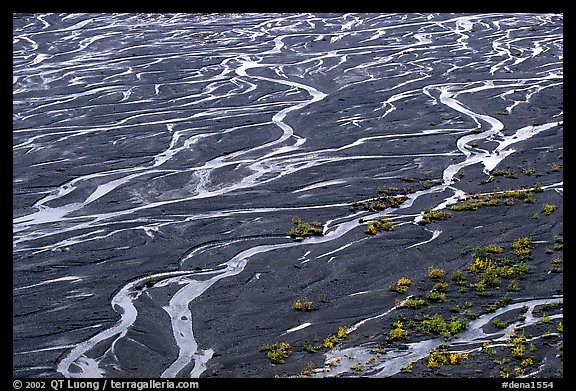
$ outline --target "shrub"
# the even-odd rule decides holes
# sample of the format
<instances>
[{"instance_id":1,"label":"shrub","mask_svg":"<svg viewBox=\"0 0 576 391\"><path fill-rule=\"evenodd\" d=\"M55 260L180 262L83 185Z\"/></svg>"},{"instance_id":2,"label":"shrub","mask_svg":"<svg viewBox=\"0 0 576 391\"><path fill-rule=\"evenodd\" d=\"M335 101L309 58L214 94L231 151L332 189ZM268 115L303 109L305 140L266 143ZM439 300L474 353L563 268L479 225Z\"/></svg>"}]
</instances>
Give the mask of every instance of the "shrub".
<instances>
[{"instance_id":1,"label":"shrub","mask_svg":"<svg viewBox=\"0 0 576 391\"><path fill-rule=\"evenodd\" d=\"M492 266L493 266L493 261L487 258L483 259L479 258L481 257L476 257L473 264L470 265L469 270L470 272L477 273L477 272L485 270Z\"/></svg>"},{"instance_id":2,"label":"shrub","mask_svg":"<svg viewBox=\"0 0 576 391\"><path fill-rule=\"evenodd\" d=\"M438 335L444 335L448 333L448 327L445 321L441 315L437 314L435 314L430 321L427 322L428 330L432 333Z\"/></svg>"},{"instance_id":3,"label":"shrub","mask_svg":"<svg viewBox=\"0 0 576 391\"><path fill-rule=\"evenodd\" d=\"M382 220L382 218L377 219L379 220L368 222L367 227L365 233L372 235L376 235L376 234L379 230L382 231L392 231L394 230L393 223L391 219L388 219Z\"/></svg>"},{"instance_id":4,"label":"shrub","mask_svg":"<svg viewBox=\"0 0 576 391\"><path fill-rule=\"evenodd\" d=\"M432 289L438 292L442 292L445 293L447 290L448 286L448 282L441 281L441 282L436 283Z\"/></svg>"},{"instance_id":5,"label":"shrub","mask_svg":"<svg viewBox=\"0 0 576 391\"><path fill-rule=\"evenodd\" d=\"M299 377L308 377L312 376L315 372L315 367L313 363L311 362L309 362L305 369L304 369L300 372Z\"/></svg>"},{"instance_id":6,"label":"shrub","mask_svg":"<svg viewBox=\"0 0 576 391\"><path fill-rule=\"evenodd\" d=\"M299 298L293 304L293 309L297 311L301 311L303 308L302 303Z\"/></svg>"},{"instance_id":7,"label":"shrub","mask_svg":"<svg viewBox=\"0 0 576 391\"><path fill-rule=\"evenodd\" d=\"M468 353L453 353L449 352L444 348L431 352L427 357L427 363L430 368L434 368L440 365L457 365L464 361L468 359Z\"/></svg>"},{"instance_id":8,"label":"shrub","mask_svg":"<svg viewBox=\"0 0 576 391\"><path fill-rule=\"evenodd\" d=\"M299 217L295 215L292 219L292 224L297 225L289 230L289 235L293 238L301 237L318 236L323 236L323 228L322 224L318 222L314 222L313 225L308 224Z\"/></svg>"},{"instance_id":9,"label":"shrub","mask_svg":"<svg viewBox=\"0 0 576 391\"><path fill-rule=\"evenodd\" d=\"M490 195L485 195L475 194L477 195L472 195L464 200L459 202L456 204L451 206L451 209L456 211L469 210L477 210L484 206L495 206L500 204L500 200Z\"/></svg>"},{"instance_id":10,"label":"shrub","mask_svg":"<svg viewBox=\"0 0 576 391\"><path fill-rule=\"evenodd\" d=\"M532 245L531 240L527 237L521 237L513 241L512 246L513 252L514 254L522 259L527 258L531 255L531 251Z\"/></svg>"},{"instance_id":11,"label":"shrub","mask_svg":"<svg viewBox=\"0 0 576 391\"><path fill-rule=\"evenodd\" d=\"M410 359L408 364L407 365L400 368L401 372L409 373L413 371L413 363L412 359Z\"/></svg>"},{"instance_id":12,"label":"shrub","mask_svg":"<svg viewBox=\"0 0 576 391\"><path fill-rule=\"evenodd\" d=\"M391 331L389 335L389 339L393 341L402 340L404 340L408 338L408 332L402 328L402 323L399 321L395 323L394 327Z\"/></svg>"},{"instance_id":13,"label":"shrub","mask_svg":"<svg viewBox=\"0 0 576 391\"><path fill-rule=\"evenodd\" d=\"M445 273L444 269L432 267L429 267L428 272L428 276L430 279L437 280L443 279L445 275Z\"/></svg>"},{"instance_id":14,"label":"shrub","mask_svg":"<svg viewBox=\"0 0 576 391\"><path fill-rule=\"evenodd\" d=\"M497 354L496 350L490 347L490 343L488 342L484 342L482 346L482 347L481 351L489 355L495 355Z\"/></svg>"},{"instance_id":15,"label":"shrub","mask_svg":"<svg viewBox=\"0 0 576 391\"><path fill-rule=\"evenodd\" d=\"M480 258L485 258L489 256L489 254L499 254L504 252L504 248L503 247L492 244L484 246L475 246L472 250L472 257L473 259Z\"/></svg>"},{"instance_id":16,"label":"shrub","mask_svg":"<svg viewBox=\"0 0 576 391\"><path fill-rule=\"evenodd\" d=\"M404 308L418 309L423 307L427 305L427 301L421 298L409 298L402 303L401 307Z\"/></svg>"},{"instance_id":17,"label":"shrub","mask_svg":"<svg viewBox=\"0 0 576 391\"><path fill-rule=\"evenodd\" d=\"M519 284L517 280L511 280L507 288L507 291L512 292L516 292L520 291L520 289Z\"/></svg>"},{"instance_id":18,"label":"shrub","mask_svg":"<svg viewBox=\"0 0 576 391\"><path fill-rule=\"evenodd\" d=\"M393 223L391 219L386 219L382 224L382 229L385 231L392 231L394 230L393 225Z\"/></svg>"},{"instance_id":19,"label":"shrub","mask_svg":"<svg viewBox=\"0 0 576 391\"><path fill-rule=\"evenodd\" d=\"M549 215L556 211L557 207L556 205L550 204L544 204L542 208L542 212L547 215Z\"/></svg>"},{"instance_id":20,"label":"shrub","mask_svg":"<svg viewBox=\"0 0 576 391\"><path fill-rule=\"evenodd\" d=\"M452 281L453 281L458 285L463 286L461 285L465 285L466 281L466 279L463 274L461 270L457 269L455 269L452 273Z\"/></svg>"},{"instance_id":21,"label":"shrub","mask_svg":"<svg viewBox=\"0 0 576 391\"><path fill-rule=\"evenodd\" d=\"M377 231L376 227L375 226L372 222L370 222L367 224L367 228L365 232L366 233L372 235L376 235Z\"/></svg>"},{"instance_id":22,"label":"shrub","mask_svg":"<svg viewBox=\"0 0 576 391\"><path fill-rule=\"evenodd\" d=\"M282 342L280 343L275 343L271 345L265 345L261 346L260 351L267 351L267 356L272 364L284 364L286 358L291 354L290 348L290 344L286 342Z\"/></svg>"},{"instance_id":23,"label":"shrub","mask_svg":"<svg viewBox=\"0 0 576 391\"><path fill-rule=\"evenodd\" d=\"M496 169L492 170L491 175L496 176L502 176L508 178L517 178L515 170L509 168L507 169Z\"/></svg>"},{"instance_id":24,"label":"shrub","mask_svg":"<svg viewBox=\"0 0 576 391\"><path fill-rule=\"evenodd\" d=\"M326 338L324 341L322 346L326 348L331 349L340 342L348 337L348 328L344 326L340 326L338 331L336 335L332 335Z\"/></svg>"},{"instance_id":25,"label":"shrub","mask_svg":"<svg viewBox=\"0 0 576 391\"><path fill-rule=\"evenodd\" d=\"M411 280L406 278L400 278L397 282L393 283L390 287L390 290L394 292L400 293L404 293L408 290L407 289L411 284Z\"/></svg>"},{"instance_id":26,"label":"shrub","mask_svg":"<svg viewBox=\"0 0 576 391\"><path fill-rule=\"evenodd\" d=\"M466 329L467 325L467 322L461 319L452 317L448 325L448 330L451 335L454 335Z\"/></svg>"},{"instance_id":27,"label":"shrub","mask_svg":"<svg viewBox=\"0 0 576 391\"><path fill-rule=\"evenodd\" d=\"M537 171L535 167L527 167L522 169L523 174L529 176L536 174L536 170Z\"/></svg>"},{"instance_id":28,"label":"shrub","mask_svg":"<svg viewBox=\"0 0 576 391\"><path fill-rule=\"evenodd\" d=\"M517 277L518 276L522 276L528 272L529 270L529 266L524 263L519 263L515 268Z\"/></svg>"},{"instance_id":29,"label":"shrub","mask_svg":"<svg viewBox=\"0 0 576 391\"><path fill-rule=\"evenodd\" d=\"M550 272L559 273L563 272L563 263L562 259L558 258L556 258L551 261L551 263Z\"/></svg>"},{"instance_id":30,"label":"shrub","mask_svg":"<svg viewBox=\"0 0 576 391\"><path fill-rule=\"evenodd\" d=\"M508 325L508 323L497 318L494 318L492 323L493 323L494 326L501 329L506 328Z\"/></svg>"},{"instance_id":31,"label":"shrub","mask_svg":"<svg viewBox=\"0 0 576 391\"><path fill-rule=\"evenodd\" d=\"M419 221L419 224L423 225L431 223L434 220L445 220L453 216L453 214L447 211L435 211L431 208L424 212L423 219Z\"/></svg>"},{"instance_id":32,"label":"shrub","mask_svg":"<svg viewBox=\"0 0 576 391\"><path fill-rule=\"evenodd\" d=\"M446 294L442 292L432 291L426 295L427 300L431 302L442 302L446 301Z\"/></svg>"}]
</instances>

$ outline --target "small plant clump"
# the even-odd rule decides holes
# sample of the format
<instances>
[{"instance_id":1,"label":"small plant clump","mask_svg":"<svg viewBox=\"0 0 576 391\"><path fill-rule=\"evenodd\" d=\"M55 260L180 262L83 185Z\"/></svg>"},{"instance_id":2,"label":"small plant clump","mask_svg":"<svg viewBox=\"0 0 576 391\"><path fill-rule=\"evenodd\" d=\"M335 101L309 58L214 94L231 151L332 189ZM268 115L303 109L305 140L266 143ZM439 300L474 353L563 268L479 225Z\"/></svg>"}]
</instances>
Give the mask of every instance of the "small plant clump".
<instances>
[{"instance_id":1,"label":"small plant clump","mask_svg":"<svg viewBox=\"0 0 576 391\"><path fill-rule=\"evenodd\" d=\"M513 169L509 168L507 169L495 169L491 171L491 175L496 176L502 176L506 178L517 178L516 173L517 172Z\"/></svg>"},{"instance_id":2,"label":"small plant clump","mask_svg":"<svg viewBox=\"0 0 576 391\"><path fill-rule=\"evenodd\" d=\"M355 211L358 209L366 210L372 212L385 210L390 207L393 208L397 208L407 200L408 198L406 194L413 193L413 189L407 187L403 189L396 187L384 186L377 189L376 197L365 201L357 201L352 203L351 211Z\"/></svg>"},{"instance_id":3,"label":"small plant clump","mask_svg":"<svg viewBox=\"0 0 576 391\"><path fill-rule=\"evenodd\" d=\"M388 338L392 341L405 340L408 338L408 333L407 331L403 329L403 325L401 321L398 320L398 321L393 324L393 328L390 333Z\"/></svg>"},{"instance_id":4,"label":"small plant clump","mask_svg":"<svg viewBox=\"0 0 576 391\"><path fill-rule=\"evenodd\" d=\"M472 251L472 258L483 258L487 257L491 254L499 254L504 252L504 248L496 245L490 244L491 245L481 246L475 246Z\"/></svg>"},{"instance_id":5,"label":"small plant clump","mask_svg":"<svg viewBox=\"0 0 576 391\"><path fill-rule=\"evenodd\" d=\"M507 291L512 292L519 292L520 290L519 284L517 280L511 280L507 287Z\"/></svg>"},{"instance_id":6,"label":"small plant clump","mask_svg":"<svg viewBox=\"0 0 576 391\"><path fill-rule=\"evenodd\" d=\"M443 210L436 211L431 208L424 212L423 217L422 219L418 221L418 224L423 225L429 224L430 223L435 220L445 220L450 218L454 215L453 214L447 211L441 211Z\"/></svg>"},{"instance_id":7,"label":"small plant clump","mask_svg":"<svg viewBox=\"0 0 576 391\"><path fill-rule=\"evenodd\" d=\"M535 167L530 166L530 167L523 168L522 171L523 174L529 176L536 174L537 171Z\"/></svg>"},{"instance_id":8,"label":"small plant clump","mask_svg":"<svg viewBox=\"0 0 576 391\"><path fill-rule=\"evenodd\" d=\"M450 352L444 347L440 348L440 349L433 351L426 358L429 368L435 368L439 365L457 365L468 359L468 353L460 353Z\"/></svg>"},{"instance_id":9,"label":"small plant clump","mask_svg":"<svg viewBox=\"0 0 576 391\"><path fill-rule=\"evenodd\" d=\"M461 201L456 204L451 206L451 209L456 211L471 210L475 211L479 209L484 206L495 206L500 205L500 200L489 195L484 195L476 194L478 195L473 195Z\"/></svg>"},{"instance_id":10,"label":"small plant clump","mask_svg":"<svg viewBox=\"0 0 576 391\"><path fill-rule=\"evenodd\" d=\"M425 315L424 319L421 321L421 325L417 329L418 331L424 333L430 333L436 335L447 337L455 335L460 332L466 329L468 325L466 321L460 318L453 317L447 322L440 314L436 314L431 317L429 315Z\"/></svg>"},{"instance_id":11,"label":"small plant clump","mask_svg":"<svg viewBox=\"0 0 576 391\"><path fill-rule=\"evenodd\" d=\"M312 236L322 236L324 227L320 222L315 222L311 225L307 223L297 216L292 217L292 224L297 225L289 230L289 235L293 238L302 238Z\"/></svg>"},{"instance_id":12,"label":"small plant clump","mask_svg":"<svg viewBox=\"0 0 576 391\"><path fill-rule=\"evenodd\" d=\"M433 290L426 295L426 299L431 302L445 302L446 300L446 294L442 292L440 292Z\"/></svg>"},{"instance_id":13,"label":"small plant clump","mask_svg":"<svg viewBox=\"0 0 576 391\"><path fill-rule=\"evenodd\" d=\"M446 293L448 289L448 282L443 281L439 281L441 282L436 283L433 288L433 291L444 293Z\"/></svg>"},{"instance_id":14,"label":"small plant clump","mask_svg":"<svg viewBox=\"0 0 576 391\"><path fill-rule=\"evenodd\" d=\"M377 220L368 222L367 227L365 233L372 235L376 235L378 231L392 231L394 230L393 223L391 219L384 219L380 218Z\"/></svg>"},{"instance_id":15,"label":"small plant clump","mask_svg":"<svg viewBox=\"0 0 576 391\"><path fill-rule=\"evenodd\" d=\"M513 241L512 245L513 253L521 259L529 258L531 255L532 241L527 237L521 237Z\"/></svg>"},{"instance_id":16,"label":"small plant clump","mask_svg":"<svg viewBox=\"0 0 576 391\"><path fill-rule=\"evenodd\" d=\"M433 280L440 280L444 278L445 276L445 270L440 268L430 267L428 270L428 277Z\"/></svg>"},{"instance_id":17,"label":"small plant clump","mask_svg":"<svg viewBox=\"0 0 576 391\"><path fill-rule=\"evenodd\" d=\"M491 304L485 305L487 311L491 313L496 311L498 309L507 306L512 301L511 297L506 294L502 296L502 297Z\"/></svg>"},{"instance_id":18,"label":"small plant clump","mask_svg":"<svg viewBox=\"0 0 576 391\"><path fill-rule=\"evenodd\" d=\"M516 359L520 360L523 367L526 367L533 364L533 358L527 355L526 349L526 345L527 339L525 336L523 329L521 335L517 335L513 330L509 337L506 341L506 343L510 350L512 354Z\"/></svg>"},{"instance_id":19,"label":"small plant clump","mask_svg":"<svg viewBox=\"0 0 576 391\"><path fill-rule=\"evenodd\" d=\"M286 359L291 353L290 344L286 342L281 342L279 343L275 343L271 345L264 345L260 347L260 351L267 352L267 356L269 360L272 364L284 364Z\"/></svg>"},{"instance_id":20,"label":"small plant clump","mask_svg":"<svg viewBox=\"0 0 576 391\"><path fill-rule=\"evenodd\" d=\"M407 373L411 373L413 370L413 361L414 360L410 359L407 365L400 368L401 372Z\"/></svg>"},{"instance_id":21,"label":"small plant clump","mask_svg":"<svg viewBox=\"0 0 576 391\"><path fill-rule=\"evenodd\" d=\"M542 212L547 215L549 215L555 212L557 208L557 206L552 204L544 204L542 208Z\"/></svg>"},{"instance_id":22,"label":"small plant clump","mask_svg":"<svg viewBox=\"0 0 576 391\"><path fill-rule=\"evenodd\" d=\"M518 188L514 190L495 191L491 193L487 193L483 194L479 193L470 194L456 204L451 206L451 209L456 211L471 210L475 211L485 206L499 206L502 199L506 205L510 206L514 205L514 199L520 199L525 203L535 203L533 192L541 192L542 188L540 184L535 184L533 189Z\"/></svg>"},{"instance_id":23,"label":"small plant clump","mask_svg":"<svg viewBox=\"0 0 576 391\"><path fill-rule=\"evenodd\" d=\"M506 328L508 325L508 323L497 318L494 318L492 323L493 323L494 326L501 329Z\"/></svg>"},{"instance_id":24,"label":"small plant clump","mask_svg":"<svg viewBox=\"0 0 576 391\"><path fill-rule=\"evenodd\" d=\"M299 373L298 377L303 378L307 378L311 376L315 373L315 367L313 363L311 362L309 362L307 366Z\"/></svg>"},{"instance_id":25,"label":"small plant clump","mask_svg":"<svg viewBox=\"0 0 576 391\"><path fill-rule=\"evenodd\" d=\"M466 284L466 278L463 274L461 270L457 269L452 272L452 281L454 281L457 285L462 286Z\"/></svg>"},{"instance_id":26,"label":"small plant clump","mask_svg":"<svg viewBox=\"0 0 576 391\"><path fill-rule=\"evenodd\" d=\"M299 299L297 299L293 304L293 309L297 311L301 311L304 310L308 312L312 310L313 301L307 301L309 300L302 301Z\"/></svg>"},{"instance_id":27,"label":"small plant clump","mask_svg":"<svg viewBox=\"0 0 576 391\"><path fill-rule=\"evenodd\" d=\"M332 335L326 338L323 343L322 346L326 348L331 349L342 341L348 337L348 328L344 326L340 326L338 331L336 335Z\"/></svg>"},{"instance_id":28,"label":"small plant clump","mask_svg":"<svg viewBox=\"0 0 576 391\"><path fill-rule=\"evenodd\" d=\"M402 302L398 302L397 305L398 306L402 308L419 309L427 305L428 304L426 300L421 298L418 298L412 297L407 299Z\"/></svg>"},{"instance_id":29,"label":"small plant clump","mask_svg":"<svg viewBox=\"0 0 576 391\"><path fill-rule=\"evenodd\" d=\"M551 263L550 272L557 273L562 273L563 271L563 260L559 258L556 258L551 261Z\"/></svg>"},{"instance_id":30,"label":"small plant clump","mask_svg":"<svg viewBox=\"0 0 576 391\"><path fill-rule=\"evenodd\" d=\"M482 347L481 351L486 354L491 355L496 355L497 353L497 351L493 348L491 347L489 342L484 342L482 346Z\"/></svg>"},{"instance_id":31,"label":"small plant clump","mask_svg":"<svg viewBox=\"0 0 576 391\"><path fill-rule=\"evenodd\" d=\"M139 283L134 287L138 290L141 290L145 288L143 287L150 288L155 285L156 282L155 281L153 277L149 275L146 279L144 283Z\"/></svg>"},{"instance_id":32,"label":"small plant clump","mask_svg":"<svg viewBox=\"0 0 576 391\"><path fill-rule=\"evenodd\" d=\"M390 287L390 290L397 293L405 293L410 285L412 283L410 279L404 278L400 278L397 282L393 283Z\"/></svg>"}]
</instances>

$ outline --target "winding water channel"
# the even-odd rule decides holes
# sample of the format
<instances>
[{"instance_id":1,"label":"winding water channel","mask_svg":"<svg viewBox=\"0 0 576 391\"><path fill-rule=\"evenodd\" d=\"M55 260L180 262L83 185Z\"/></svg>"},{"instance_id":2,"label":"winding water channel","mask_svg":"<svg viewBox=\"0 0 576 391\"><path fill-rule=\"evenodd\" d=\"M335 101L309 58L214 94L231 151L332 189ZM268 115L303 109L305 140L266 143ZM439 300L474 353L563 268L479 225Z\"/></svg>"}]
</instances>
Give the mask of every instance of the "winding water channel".
<instances>
[{"instance_id":1,"label":"winding water channel","mask_svg":"<svg viewBox=\"0 0 576 391\"><path fill-rule=\"evenodd\" d=\"M483 179L524 150L549 148L562 130L563 111L547 96L557 94L563 83L563 17L558 14L488 14L33 14L13 17L13 232L14 376L104 377L109 376L199 377L221 351L202 336L204 328L213 319L210 310L225 317L227 306L236 307L234 281L247 281L242 291L282 282L272 278L276 260L287 257L301 267L341 267L347 253L366 245L365 222L383 213L348 211L352 202L373 196L377 186L426 173L433 183L412 193L400 207L385 213L398 227L419 231L400 244L408 252L439 243L445 228L419 226L425 209L445 209L474 190L458 174L467 168ZM369 376L392 376L411 360L419 360L442 343L438 338L415 343L365 372ZM287 234L294 214L323 222L324 235L294 242ZM474 321L457 342L458 350L475 349L480 341L502 338L481 332L491 313ZM343 318L352 323L351 335L371 321L395 310L387 305ZM562 198L563 179L541 179L545 194ZM282 328L289 335L311 331L318 322L302 320ZM552 302L560 296L543 299L526 298L499 311ZM364 346L351 346L328 353L326 359L354 352L356 358L368 352ZM239 328L222 336L232 346L244 337ZM230 309L229 323L242 322L242 316ZM362 296L362 276L350 290ZM342 373L349 363L341 361Z\"/></svg>"}]
</instances>

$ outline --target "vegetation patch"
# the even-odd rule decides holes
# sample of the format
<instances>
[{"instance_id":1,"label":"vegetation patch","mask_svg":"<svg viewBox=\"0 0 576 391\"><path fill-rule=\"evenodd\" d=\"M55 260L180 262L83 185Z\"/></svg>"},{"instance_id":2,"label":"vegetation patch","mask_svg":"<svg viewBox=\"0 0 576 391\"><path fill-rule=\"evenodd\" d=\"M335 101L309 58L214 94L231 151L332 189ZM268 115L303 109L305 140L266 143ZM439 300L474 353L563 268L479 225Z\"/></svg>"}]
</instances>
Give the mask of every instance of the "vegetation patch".
<instances>
[{"instance_id":1,"label":"vegetation patch","mask_svg":"<svg viewBox=\"0 0 576 391\"><path fill-rule=\"evenodd\" d=\"M279 342L281 343L276 343L269 345L263 345L260 347L260 351L267 352L267 357L272 364L284 364L286 359L291 353L291 348L289 343L285 342Z\"/></svg>"},{"instance_id":2,"label":"vegetation patch","mask_svg":"<svg viewBox=\"0 0 576 391\"><path fill-rule=\"evenodd\" d=\"M508 178L512 178L516 179L517 178L515 170L510 168L504 169L500 169L496 168L491 171L491 175L496 176L502 176Z\"/></svg>"},{"instance_id":3,"label":"vegetation patch","mask_svg":"<svg viewBox=\"0 0 576 391\"><path fill-rule=\"evenodd\" d=\"M430 267L428 270L428 277L433 280L442 280L445 276L445 270L440 268Z\"/></svg>"},{"instance_id":4,"label":"vegetation patch","mask_svg":"<svg viewBox=\"0 0 576 391\"><path fill-rule=\"evenodd\" d=\"M419 309L425 307L428 303L425 299L421 298L413 297L407 299L402 302L398 302L395 304L401 308Z\"/></svg>"},{"instance_id":5,"label":"vegetation patch","mask_svg":"<svg viewBox=\"0 0 576 391\"><path fill-rule=\"evenodd\" d=\"M325 339L322 345L324 347L328 349L332 349L333 347L341 342L348 337L348 328L344 326L340 326L338 331L336 335L331 335Z\"/></svg>"},{"instance_id":6,"label":"vegetation patch","mask_svg":"<svg viewBox=\"0 0 576 391\"><path fill-rule=\"evenodd\" d=\"M320 222L315 222L311 225L303 220L297 216L292 217L292 224L296 226L289 230L289 235L293 238L301 238L313 236L322 236L324 228Z\"/></svg>"},{"instance_id":7,"label":"vegetation patch","mask_svg":"<svg viewBox=\"0 0 576 391\"><path fill-rule=\"evenodd\" d=\"M391 219L386 219L380 218L377 220L368 222L367 227L365 231L365 233L372 235L376 235L378 231L392 231L394 230L393 223Z\"/></svg>"},{"instance_id":8,"label":"vegetation patch","mask_svg":"<svg viewBox=\"0 0 576 391\"><path fill-rule=\"evenodd\" d=\"M352 203L351 211L364 210L372 212L382 211L388 208L397 208L405 202L408 198L407 194L415 192L414 188L408 187L401 188L397 187L384 186L377 189L376 197L363 201L356 201Z\"/></svg>"},{"instance_id":9,"label":"vegetation patch","mask_svg":"<svg viewBox=\"0 0 576 391\"><path fill-rule=\"evenodd\" d=\"M399 320L393 324L393 327L389 335L389 340L394 341L404 340L408 339L408 333L403 327L403 323Z\"/></svg>"},{"instance_id":10,"label":"vegetation patch","mask_svg":"<svg viewBox=\"0 0 576 391\"><path fill-rule=\"evenodd\" d=\"M540 184L536 183L532 189L519 188L512 190L495 191L490 193L475 193L468 195L457 203L451 206L451 210L459 211L470 210L474 211L486 206L497 206L501 204L501 202L509 206L514 205L514 199L522 200L525 203L534 203L535 201L533 193L543 191Z\"/></svg>"},{"instance_id":11,"label":"vegetation patch","mask_svg":"<svg viewBox=\"0 0 576 391\"><path fill-rule=\"evenodd\" d=\"M531 255L532 243L529 237L521 237L513 241L512 245L513 253L521 259L529 258Z\"/></svg>"},{"instance_id":12,"label":"vegetation patch","mask_svg":"<svg viewBox=\"0 0 576 391\"><path fill-rule=\"evenodd\" d=\"M308 300L300 301L302 300L298 299L293 303L293 309L297 311L301 311L303 310L307 312L312 311L313 302Z\"/></svg>"},{"instance_id":13,"label":"vegetation patch","mask_svg":"<svg viewBox=\"0 0 576 391\"><path fill-rule=\"evenodd\" d=\"M441 365L457 365L468 359L468 353L462 353L450 352L444 347L440 348L440 349L433 351L428 355L426 359L427 363L430 368L435 368Z\"/></svg>"},{"instance_id":14,"label":"vegetation patch","mask_svg":"<svg viewBox=\"0 0 576 391\"><path fill-rule=\"evenodd\" d=\"M410 285L412 283L410 279L404 278L400 278L397 282L393 283L390 287L390 290L397 293L405 293Z\"/></svg>"},{"instance_id":15,"label":"vegetation patch","mask_svg":"<svg viewBox=\"0 0 576 391\"><path fill-rule=\"evenodd\" d=\"M552 204L544 204L542 208L542 212L547 215L549 215L555 212L557 208L557 206Z\"/></svg>"},{"instance_id":16,"label":"vegetation patch","mask_svg":"<svg viewBox=\"0 0 576 391\"><path fill-rule=\"evenodd\" d=\"M445 220L450 218L454 215L453 214L447 211L440 210L436 211L431 208L424 212L423 218L418 222L421 225L425 225L430 223L435 220Z\"/></svg>"}]
</instances>

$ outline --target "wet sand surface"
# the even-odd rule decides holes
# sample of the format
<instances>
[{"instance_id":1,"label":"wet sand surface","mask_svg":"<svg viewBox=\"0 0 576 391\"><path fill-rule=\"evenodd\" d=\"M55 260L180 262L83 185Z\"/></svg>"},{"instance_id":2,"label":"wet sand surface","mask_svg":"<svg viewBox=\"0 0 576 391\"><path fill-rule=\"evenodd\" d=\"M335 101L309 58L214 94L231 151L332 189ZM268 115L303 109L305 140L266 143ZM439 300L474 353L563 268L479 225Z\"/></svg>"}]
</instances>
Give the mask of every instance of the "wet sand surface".
<instances>
[{"instance_id":1,"label":"wet sand surface","mask_svg":"<svg viewBox=\"0 0 576 391\"><path fill-rule=\"evenodd\" d=\"M360 377L563 377L563 16L559 14L32 14L13 17L13 375L17 377ZM436 313L449 324L466 323L462 329L437 335L429 326ZM481 200L481 193L494 204L459 210L465 200ZM406 299L422 299L422 308L408 308ZM410 280L404 289L390 289L401 277ZM528 238L527 253L519 251L520 238ZM442 363L441 352L452 354L453 363ZM289 231L314 227L316 235ZM296 301L309 302L310 308L294 309ZM430 276L431 268L443 270L445 276ZM405 338L393 338L397 329L407 331ZM274 364L274 353L287 356Z\"/></svg>"}]
</instances>

